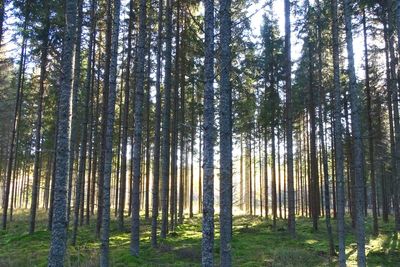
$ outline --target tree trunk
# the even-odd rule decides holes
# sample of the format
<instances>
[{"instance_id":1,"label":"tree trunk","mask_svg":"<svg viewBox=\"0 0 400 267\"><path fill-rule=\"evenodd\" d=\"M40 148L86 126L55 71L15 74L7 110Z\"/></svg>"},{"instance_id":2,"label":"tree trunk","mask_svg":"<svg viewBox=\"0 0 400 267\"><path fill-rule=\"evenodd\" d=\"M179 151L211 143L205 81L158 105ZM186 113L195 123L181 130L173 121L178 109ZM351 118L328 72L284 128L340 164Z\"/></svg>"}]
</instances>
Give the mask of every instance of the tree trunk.
<instances>
[{"instance_id":1,"label":"tree trunk","mask_svg":"<svg viewBox=\"0 0 400 267\"><path fill-rule=\"evenodd\" d=\"M159 203L159 189L160 155L160 135L161 113L161 69L162 61L161 63L162 50L163 38L162 40L163 24L163 0L159 0L158 13L158 22L157 45L157 52L156 87L156 101L155 120L154 151L153 174L152 207L152 220L151 241L152 247L157 247L157 226Z\"/></svg>"},{"instance_id":2,"label":"tree trunk","mask_svg":"<svg viewBox=\"0 0 400 267\"><path fill-rule=\"evenodd\" d=\"M40 79L39 84L38 105L36 126L35 135L35 143L34 168L32 190L32 197L30 213L30 224L29 233L33 234L35 230L37 204L38 200L40 183L40 170L41 138L41 134L43 110L44 91L45 89L46 72L48 52L48 44L50 24L50 10L47 2L44 2L46 10L46 16L44 24L44 28L42 33L41 56Z\"/></svg>"},{"instance_id":3,"label":"tree trunk","mask_svg":"<svg viewBox=\"0 0 400 267\"><path fill-rule=\"evenodd\" d=\"M367 41L367 35L366 20L365 7L362 11L363 15L362 23L363 23L364 50L365 74L365 87L367 100L368 126L368 131L369 135L368 138L369 154L370 168L371 190L372 213L373 217L373 234L376 235L378 234L378 222L376 202L376 194L375 171L374 146L374 133L372 123L371 97L370 79L369 72L368 46Z\"/></svg>"},{"instance_id":4,"label":"tree trunk","mask_svg":"<svg viewBox=\"0 0 400 267\"><path fill-rule=\"evenodd\" d=\"M230 81L231 67L231 50L230 46L231 40L231 0L220 0L220 8L219 15L221 24L220 29L221 62L220 85L220 160L220 266L231 266L232 264L232 207L232 120L232 90Z\"/></svg>"},{"instance_id":5,"label":"tree trunk","mask_svg":"<svg viewBox=\"0 0 400 267\"><path fill-rule=\"evenodd\" d=\"M344 10L345 20L346 38L348 61L349 87L350 96L352 129L354 141L353 149L354 153L355 186L356 221L357 241L358 254L357 256L358 266L366 266L365 247L365 236L364 213L364 188L363 163L363 151L361 121L360 116L361 108L360 93L357 87L356 76L354 64L353 42L352 29L352 24L351 20L352 16L352 9L349 0L344 0Z\"/></svg>"},{"instance_id":6,"label":"tree trunk","mask_svg":"<svg viewBox=\"0 0 400 267\"><path fill-rule=\"evenodd\" d=\"M80 205L84 206L84 202L81 199L81 191L86 170L86 163L87 147L88 139L89 107L91 92L92 63L93 65L92 58L93 45L95 34L95 20L94 18L96 10L96 0L92 0L91 2L90 19L91 23L90 36L87 59L88 60L88 64L86 72L86 78L83 92L84 96L84 104L85 102L84 116L82 128L82 144L80 150L78 173L78 176L76 180L76 185L74 209L74 221L73 228L72 245L76 246L76 242L78 223L78 216ZM79 15L78 28L82 23L82 6L83 2L80 0L78 4L79 5L78 9ZM77 32L80 33L80 30Z\"/></svg>"},{"instance_id":7,"label":"tree trunk","mask_svg":"<svg viewBox=\"0 0 400 267\"><path fill-rule=\"evenodd\" d=\"M145 59L146 27L146 0L140 0L139 29L139 33L137 54L136 77L135 105L134 118L134 127L133 162L134 163L133 170L132 206L132 215L131 236L130 251L132 255L137 256L139 255L139 220L140 202L139 195L141 168L141 158L142 136L143 105L144 91L144 67Z\"/></svg>"},{"instance_id":8,"label":"tree trunk","mask_svg":"<svg viewBox=\"0 0 400 267\"><path fill-rule=\"evenodd\" d=\"M203 197L203 210L202 241L202 266L213 266L214 238L214 137L215 133L214 124L214 50L214 0L205 0L205 19L204 17L205 40L204 46L205 50L205 60L204 64L205 68L204 108L204 152L203 165L204 171L203 188L204 192Z\"/></svg>"},{"instance_id":9,"label":"tree trunk","mask_svg":"<svg viewBox=\"0 0 400 267\"><path fill-rule=\"evenodd\" d=\"M162 142L162 152L161 150L162 161L161 165L162 171L162 217L161 234L161 238L165 238L168 231L168 209L169 187L169 180L170 146L170 119L171 97L171 80L172 58L172 8L173 0L167 0L166 13L166 38L165 63L164 98L164 108L163 113L162 134L163 135Z\"/></svg>"},{"instance_id":10,"label":"tree trunk","mask_svg":"<svg viewBox=\"0 0 400 267\"><path fill-rule=\"evenodd\" d=\"M54 192L54 209L52 223L52 232L51 243L48 262L48 266L55 267L64 266L64 257L66 249L67 231L67 218L66 213L67 189L67 180L69 176L69 169L64 166L69 166L70 150L70 113L71 87L73 56L74 38L76 30L76 20L77 4L76 0L71 0L66 2L65 11L66 23L64 27L64 31L63 50L61 64L61 77L59 94L58 121L57 129L58 135L57 139L55 175Z\"/></svg>"},{"instance_id":11,"label":"tree trunk","mask_svg":"<svg viewBox=\"0 0 400 267\"><path fill-rule=\"evenodd\" d=\"M331 0L332 29L332 50L334 73L334 127L335 157L336 188L337 192L337 227L339 251L339 266L343 267L346 266L345 241L345 222L344 218L345 214L345 201L344 180L344 176L343 172L344 168L344 159L343 154L341 112L341 91L340 82L339 49L339 37L338 12L337 10L338 6L337 0Z\"/></svg>"},{"instance_id":12,"label":"tree trunk","mask_svg":"<svg viewBox=\"0 0 400 267\"><path fill-rule=\"evenodd\" d=\"M107 114L105 123L104 152L103 166L101 168L103 169L102 188L103 192L102 205L101 232L100 259L100 266L104 267L109 265L109 246L110 224L110 189L113 153L112 149L113 143L113 130L115 113L116 91L117 66L118 54L118 42L120 19L120 0L115 0L113 14L111 8L111 0L108 0L107 5L107 33L111 35L107 39L108 45L110 49L109 61L106 62L106 66L109 65L108 79L104 79L108 82L107 99L107 105L105 109Z\"/></svg>"}]
</instances>

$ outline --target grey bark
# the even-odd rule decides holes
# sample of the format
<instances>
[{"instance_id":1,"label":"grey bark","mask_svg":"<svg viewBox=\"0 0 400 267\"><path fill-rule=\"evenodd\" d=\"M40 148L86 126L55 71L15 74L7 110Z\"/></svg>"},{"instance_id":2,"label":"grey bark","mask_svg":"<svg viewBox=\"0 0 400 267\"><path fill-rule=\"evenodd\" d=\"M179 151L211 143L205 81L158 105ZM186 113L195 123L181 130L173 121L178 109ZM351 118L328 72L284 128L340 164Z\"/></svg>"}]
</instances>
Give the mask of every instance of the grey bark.
<instances>
[{"instance_id":1,"label":"grey bark","mask_svg":"<svg viewBox=\"0 0 400 267\"><path fill-rule=\"evenodd\" d=\"M220 115L220 266L231 266L232 264L232 213L232 90L230 81L231 65L231 51L230 47L231 37L231 0L220 0L220 8L219 15L221 23L220 30L221 61L220 86L220 105L219 109Z\"/></svg>"},{"instance_id":2,"label":"grey bark","mask_svg":"<svg viewBox=\"0 0 400 267\"><path fill-rule=\"evenodd\" d=\"M30 213L30 224L29 233L33 234L35 230L36 216L36 212L38 204L39 189L40 183L40 158L41 150L41 134L43 111L43 106L46 72L48 52L49 31L50 25L50 20L49 16L50 14L50 10L47 2L44 2L46 10L46 16L44 24L44 28L41 34L42 41L41 48L41 58L40 77L39 84L38 105L36 126L35 135L35 147L34 164L34 168L32 190L32 197Z\"/></svg>"},{"instance_id":3,"label":"grey bark","mask_svg":"<svg viewBox=\"0 0 400 267\"><path fill-rule=\"evenodd\" d=\"M146 31L146 0L140 0L139 29L139 34L137 52L136 79L135 105L134 120L134 133L133 156L133 177L132 200L132 215L131 236L130 251L132 255L137 256L139 255L139 222L140 200L139 196L141 171L141 158L142 136L143 105L144 91L144 71L145 53Z\"/></svg>"},{"instance_id":4,"label":"grey bark","mask_svg":"<svg viewBox=\"0 0 400 267\"><path fill-rule=\"evenodd\" d=\"M371 91L369 71L368 45L367 40L367 31L366 20L365 7L362 11L363 17L362 21L363 25L364 49L365 74L365 88L367 100L367 110L368 114L367 119L369 136L368 137L369 154L370 168L371 190L372 213L373 217L373 234L376 235L378 234L378 227L377 206L376 193L375 170L375 166L374 143L374 132L373 128L372 123L371 96Z\"/></svg>"},{"instance_id":5,"label":"grey bark","mask_svg":"<svg viewBox=\"0 0 400 267\"><path fill-rule=\"evenodd\" d=\"M86 170L87 145L88 139L89 108L89 105L91 93L92 65L93 65L92 58L93 45L95 34L95 18L94 20L96 5L96 0L92 0L91 3L90 19L91 23L90 36L88 52L87 58L88 62L86 73L86 78L83 92L85 105L84 108L84 116L82 126L82 144L80 150L78 173L76 185L74 209L74 221L73 226L72 245L76 246L76 242L78 227L78 218L80 206L85 204L84 203L81 198L81 191ZM82 13L82 1L79 1L79 8L78 12ZM82 21L78 21L78 28L80 24L81 26Z\"/></svg>"},{"instance_id":6,"label":"grey bark","mask_svg":"<svg viewBox=\"0 0 400 267\"><path fill-rule=\"evenodd\" d=\"M162 128L162 149L161 153L162 161L161 165L162 171L162 194L161 198L162 206L162 213L161 238L166 238L168 230L168 208L169 186L169 174L170 152L170 119L171 97L171 80L172 58L171 51L172 53L172 6L173 0L167 0L166 13L166 43L165 60L164 93L164 104Z\"/></svg>"},{"instance_id":7,"label":"grey bark","mask_svg":"<svg viewBox=\"0 0 400 267\"><path fill-rule=\"evenodd\" d=\"M130 75L132 54L132 39L134 19L134 11L133 4L134 6L133 0L130 0L129 9L129 21L127 41L127 56L125 76L124 101L124 107L122 125L123 125L121 145L121 173L119 191L118 224L119 229L121 232L124 228L124 216L126 188L127 158L128 129L129 128L128 124L129 110L131 83L131 79Z\"/></svg>"},{"instance_id":8,"label":"grey bark","mask_svg":"<svg viewBox=\"0 0 400 267\"><path fill-rule=\"evenodd\" d=\"M73 78L72 101L72 109L70 145L69 175L68 186L67 218L67 222L69 223L70 219L71 204L72 198L73 176L74 172L75 157L79 150L78 127L79 120L78 111L78 105L80 85L81 67L81 53L82 31L82 18L83 14L81 6L83 0L78 0L77 5L78 5L77 22L76 29L77 27L75 38L74 68Z\"/></svg>"},{"instance_id":9,"label":"grey bark","mask_svg":"<svg viewBox=\"0 0 400 267\"><path fill-rule=\"evenodd\" d=\"M104 267L109 265L109 258L110 212L110 190L111 176L113 152L112 153L114 119L115 115L116 89L117 70L118 48L118 41L120 21L120 0L114 0L114 8L112 16L111 13L111 2L108 3L107 20L108 33L111 33L111 39L107 39L107 41L111 41L111 51L109 66L109 88L107 106L107 110L104 146L105 150L104 152L103 179L103 194L101 231L100 260L100 266Z\"/></svg>"},{"instance_id":10,"label":"grey bark","mask_svg":"<svg viewBox=\"0 0 400 267\"><path fill-rule=\"evenodd\" d=\"M205 0L205 17L204 21L205 35L205 59L204 63L205 69L204 107L204 148L203 169L204 167L203 190L203 209L202 242L202 266L213 266L214 236L214 153L214 137L215 133L214 124L214 50L214 0Z\"/></svg>"},{"instance_id":11,"label":"grey bark","mask_svg":"<svg viewBox=\"0 0 400 267\"><path fill-rule=\"evenodd\" d=\"M159 203L159 187L160 165L160 136L161 114L161 70L162 42L163 20L163 0L159 0L158 13L158 22L157 45L157 49L156 90L156 99L155 122L154 149L153 175L152 206L152 222L151 239L151 243L153 247L157 247L157 226Z\"/></svg>"},{"instance_id":12,"label":"grey bark","mask_svg":"<svg viewBox=\"0 0 400 267\"><path fill-rule=\"evenodd\" d=\"M291 40L290 36L291 32L290 17L290 0L284 0L285 12L285 71L286 78L285 76L286 102L286 107L287 125L286 129L287 143L287 169L288 191L288 209L289 213L288 220L288 228L291 235L293 238L295 235L295 203L294 194L293 161L293 138L292 134L293 130L292 119L292 110L291 87Z\"/></svg>"},{"instance_id":13,"label":"grey bark","mask_svg":"<svg viewBox=\"0 0 400 267\"><path fill-rule=\"evenodd\" d=\"M319 103L318 112L318 122L319 132L320 146L322 157L322 166L323 172L325 207L325 220L327 229L329 246L329 255L334 257L335 253L331 221L330 192L329 185L329 177L328 158L326 149L325 144L325 134L323 122L323 103L322 103L324 94L323 93L323 87L322 83L323 81L322 70L323 66L322 57L322 27L321 10L320 1L318 0L316 1L317 7L317 20L318 36L317 40L318 62L318 85L317 98Z\"/></svg>"},{"instance_id":14,"label":"grey bark","mask_svg":"<svg viewBox=\"0 0 400 267\"><path fill-rule=\"evenodd\" d=\"M76 0L68 0L65 5L65 11L66 23L64 27L64 32L63 49L61 65L61 77L59 94L58 119L57 130L58 134L57 141L54 191L54 207L52 223L52 232L50 249L48 261L48 266L55 267L64 266L64 257L66 249L67 237L67 208L66 204L67 198L67 181L69 174L69 169L65 166L69 166L70 142L70 113L71 87L74 39L76 28L76 22L77 4Z\"/></svg>"},{"instance_id":15,"label":"grey bark","mask_svg":"<svg viewBox=\"0 0 400 267\"><path fill-rule=\"evenodd\" d=\"M336 187L337 195L337 229L338 235L339 257L339 266L343 267L346 266L345 241L345 222L344 218L345 214L345 202L344 179L344 162L343 149L342 132L343 132L341 120L342 116L341 111L341 96L339 56L339 29L337 12L337 7L338 5L337 0L331 0L332 30L332 52L334 73L334 126L335 160Z\"/></svg>"},{"instance_id":16,"label":"grey bark","mask_svg":"<svg viewBox=\"0 0 400 267\"><path fill-rule=\"evenodd\" d=\"M396 175L393 182L394 186L393 193L394 191L395 204L394 202L395 220L395 229L400 232L400 195L399 191L400 187L400 180L399 176L400 172L400 135L399 110L398 103L399 89L400 83L395 91L393 107L394 111L394 119L396 142L395 150L396 166ZM396 16L397 40L397 52L400 52L400 43L399 45L400 37L400 1L397 0L392 4L396 7L391 7L396 9ZM398 71L397 75L399 75L400 67L398 64Z\"/></svg>"},{"instance_id":17,"label":"grey bark","mask_svg":"<svg viewBox=\"0 0 400 267\"><path fill-rule=\"evenodd\" d=\"M357 257L358 266L366 266L365 245L364 204L364 187L363 162L363 151L361 121L360 117L361 107L360 93L357 85L354 62L353 42L352 29L352 24L351 20L353 11L349 0L344 0L344 11L345 21L346 39L348 59L349 89L350 95L352 130L354 141L353 147L355 180L355 200L356 214L356 235L358 252Z\"/></svg>"}]
</instances>

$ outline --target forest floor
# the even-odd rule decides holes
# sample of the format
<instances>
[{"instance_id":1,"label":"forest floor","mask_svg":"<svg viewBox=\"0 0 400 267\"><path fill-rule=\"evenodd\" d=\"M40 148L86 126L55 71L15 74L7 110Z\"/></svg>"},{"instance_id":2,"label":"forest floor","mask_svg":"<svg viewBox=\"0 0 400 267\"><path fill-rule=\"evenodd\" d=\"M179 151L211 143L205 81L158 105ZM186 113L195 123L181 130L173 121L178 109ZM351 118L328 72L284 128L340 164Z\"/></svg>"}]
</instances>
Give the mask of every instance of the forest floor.
<instances>
[{"instance_id":1,"label":"forest floor","mask_svg":"<svg viewBox=\"0 0 400 267\"><path fill-rule=\"evenodd\" d=\"M255 216L238 216L234 218L233 241L232 249L234 266L337 266L337 257L329 258L325 220L320 219L318 232L313 231L310 219L298 217L296 222L297 238L291 239L286 229L285 220L278 220L276 230L272 229L271 221ZM118 232L115 218L112 222L110 243L111 251L110 260L111 266L199 266L201 261L201 217L196 217L192 219L186 219L184 224L178 226L175 232L170 232L166 240L161 240L159 248L153 249L150 245L150 222L142 220L141 225L141 249L139 258L130 255L129 250L130 236L129 231L123 232ZM0 266L46 266L50 240L50 232L46 231L47 219L45 213L41 211L38 217L37 230L33 235L28 235L28 211L20 211L14 217L14 221L10 223L7 231L0 231ZM368 220L367 227L367 258L368 266L400 266L400 234L393 232L393 223L383 224L380 220L380 234L375 237L371 236L371 224ZM79 229L76 248L68 244L66 260L66 266L98 266L99 258L99 241L95 236L95 221L88 226L84 226ZM356 266L356 247L355 238L350 226L347 227L346 252L348 260L348 266ZM215 258L218 263L219 251L219 225L216 219ZM126 229L130 229L129 224L130 219L126 218ZM334 231L336 225L333 220ZM71 231L68 236L70 242Z\"/></svg>"}]
</instances>

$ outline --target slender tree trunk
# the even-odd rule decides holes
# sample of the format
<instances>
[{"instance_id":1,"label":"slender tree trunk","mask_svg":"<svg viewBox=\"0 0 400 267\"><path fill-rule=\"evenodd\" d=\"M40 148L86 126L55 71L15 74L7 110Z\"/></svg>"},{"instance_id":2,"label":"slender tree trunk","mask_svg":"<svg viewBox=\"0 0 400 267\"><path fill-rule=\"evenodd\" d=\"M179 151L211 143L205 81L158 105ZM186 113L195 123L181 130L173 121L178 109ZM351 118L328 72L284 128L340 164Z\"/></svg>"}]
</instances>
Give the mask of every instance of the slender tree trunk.
<instances>
[{"instance_id":1,"label":"slender tree trunk","mask_svg":"<svg viewBox=\"0 0 400 267\"><path fill-rule=\"evenodd\" d=\"M162 40L163 24L163 0L159 0L158 13L158 22L157 45L157 52L156 87L156 103L155 118L154 151L153 174L152 207L152 222L151 239L151 243L153 247L157 247L157 225L159 205L159 187L160 165L160 135L161 113L161 69L162 61L161 61L163 38Z\"/></svg>"},{"instance_id":2,"label":"slender tree trunk","mask_svg":"<svg viewBox=\"0 0 400 267\"><path fill-rule=\"evenodd\" d=\"M146 87L146 100L145 104L146 126L146 148L145 159L146 163L145 170L146 175L145 178L145 201L144 199L145 205L145 219L148 220L149 218L149 209L150 173L150 151L151 147L150 138L150 117L151 103L150 99L151 97L150 93L151 87L151 55L151 28L152 24L151 15L153 14L149 14L149 32L147 39L146 51L145 52L147 55L147 65L145 77L146 81L145 85Z\"/></svg>"},{"instance_id":3,"label":"slender tree trunk","mask_svg":"<svg viewBox=\"0 0 400 267\"><path fill-rule=\"evenodd\" d=\"M177 206L177 176L178 138L179 110L179 72L180 42L180 1L176 0L177 15L176 16L175 45L175 59L173 87L173 105L172 109L171 142L171 170L170 177L171 175L170 210L170 230L174 232L177 220L176 216Z\"/></svg>"},{"instance_id":4,"label":"slender tree trunk","mask_svg":"<svg viewBox=\"0 0 400 267\"><path fill-rule=\"evenodd\" d=\"M398 100L400 83L399 85L400 77L400 65L397 66L398 71L397 76L393 76L393 79L397 78L397 86L398 87L394 86L394 104L393 102L394 116L395 135L396 143L395 149L396 167L396 175L393 182L394 187L393 191L394 195L395 227L396 231L400 231L400 195L399 191L400 187L400 180L399 176L400 172L400 129ZM389 29L392 34L390 29L397 25L397 38L400 42L400 29L398 28L400 25L400 3L398 0L391 4L391 9L396 10L396 23L390 21L394 18L389 15ZM397 42L397 51L400 52L400 44ZM389 35L392 36L394 40L394 34ZM393 1L389 0L389 4ZM393 24L391 28L390 26L391 24ZM392 71L395 72L395 70Z\"/></svg>"},{"instance_id":5,"label":"slender tree trunk","mask_svg":"<svg viewBox=\"0 0 400 267\"><path fill-rule=\"evenodd\" d=\"M265 216L268 220L269 208L269 199L268 175L268 142L267 135L268 134L264 133L264 194L265 206L264 211L265 209Z\"/></svg>"},{"instance_id":6,"label":"slender tree trunk","mask_svg":"<svg viewBox=\"0 0 400 267\"><path fill-rule=\"evenodd\" d=\"M198 165L199 173L198 186L199 190L198 197L198 213L201 213L202 211L203 206L202 197L203 190L202 185L203 187L202 178L202 160L203 162L202 154L202 150L203 146L202 141L202 123L201 116L199 113L199 156Z\"/></svg>"},{"instance_id":7,"label":"slender tree trunk","mask_svg":"<svg viewBox=\"0 0 400 267\"><path fill-rule=\"evenodd\" d=\"M215 132L214 125L214 52L214 0L205 0L205 14L204 23L205 41L204 45L205 51L205 60L204 64L205 68L204 108L204 155L203 164L204 172L203 187L204 191L203 200L202 250L202 266L213 266L214 238L214 155L214 136Z\"/></svg>"},{"instance_id":8,"label":"slender tree trunk","mask_svg":"<svg viewBox=\"0 0 400 267\"><path fill-rule=\"evenodd\" d=\"M292 120L292 110L291 87L291 40L290 36L291 32L290 27L290 0L284 0L285 12L285 66L286 76L285 80L286 98L286 106L287 126L286 130L287 140L287 163L288 195L288 204L289 208L288 227L290 235L293 237L295 236L295 214L294 207L295 209L294 193L293 170L293 148L292 133L293 129Z\"/></svg>"},{"instance_id":9,"label":"slender tree trunk","mask_svg":"<svg viewBox=\"0 0 400 267\"><path fill-rule=\"evenodd\" d=\"M232 156L232 90L230 81L231 67L231 51L230 47L231 39L231 0L220 0L220 8L219 15L221 23L220 30L221 61L220 98L220 186L220 266L232 266L232 243Z\"/></svg>"},{"instance_id":10,"label":"slender tree trunk","mask_svg":"<svg viewBox=\"0 0 400 267\"><path fill-rule=\"evenodd\" d=\"M43 106L45 85L46 75L47 59L48 55L48 44L50 24L50 10L46 1L45 3L46 12L46 16L44 24L44 28L42 32L41 62L39 87L38 104L37 116L35 136L35 146L34 167L32 191L32 197L30 213L30 224L29 233L33 234L35 230L36 216L36 212L38 204L38 200L40 184L40 171L41 137L42 133L41 130L42 126Z\"/></svg>"},{"instance_id":11,"label":"slender tree trunk","mask_svg":"<svg viewBox=\"0 0 400 267\"><path fill-rule=\"evenodd\" d=\"M363 13L363 17L362 21L363 25L364 49L365 73L365 87L367 100L368 124L368 131L369 135L368 138L369 154L370 168L371 190L372 213L373 217L373 234L376 235L378 234L378 222L376 202L376 193L375 170L374 147L374 133L372 123L371 97L370 79L369 72L368 46L367 39L366 16L365 11L365 7L362 12Z\"/></svg>"},{"instance_id":12,"label":"slender tree trunk","mask_svg":"<svg viewBox=\"0 0 400 267\"><path fill-rule=\"evenodd\" d=\"M131 85L131 81L130 72L131 68L132 48L132 34L135 16L133 6L134 5L133 0L130 0L129 7L129 23L128 27L127 48L127 62L125 73L124 103L124 109L122 121L121 160L121 175L120 180L119 191L118 224L119 230L123 232L124 226L124 216L126 188L127 162L127 154L128 132L129 124L128 120L129 114L129 105Z\"/></svg>"},{"instance_id":13,"label":"slender tree trunk","mask_svg":"<svg viewBox=\"0 0 400 267\"><path fill-rule=\"evenodd\" d=\"M76 0L70 0L66 2L65 10L66 22L64 29L63 49L61 65L61 78L59 94L58 121L57 130L56 165L54 189L54 209L52 223L52 232L51 243L48 262L48 266L55 267L64 266L64 257L66 249L67 231L67 180L69 176L69 169L64 166L69 166L70 150L70 113L71 87L73 55L74 39L76 28L76 22L77 4Z\"/></svg>"},{"instance_id":14,"label":"slender tree trunk","mask_svg":"<svg viewBox=\"0 0 400 267\"><path fill-rule=\"evenodd\" d=\"M339 266L343 267L346 266L345 241L345 222L344 218L345 214L345 202L344 179L344 162L342 138L341 107L340 67L339 64L339 41L338 8L337 0L331 0L332 29L332 50L334 73L334 127L335 157L336 188L337 190L337 227L339 251Z\"/></svg>"},{"instance_id":15,"label":"slender tree trunk","mask_svg":"<svg viewBox=\"0 0 400 267\"><path fill-rule=\"evenodd\" d=\"M277 210L277 201L276 180L276 156L275 135L275 129L274 125L272 125L271 130L272 139L271 150L271 166L272 164L271 173L272 171L271 184L272 204L273 225L274 229L276 228Z\"/></svg>"},{"instance_id":16,"label":"slender tree trunk","mask_svg":"<svg viewBox=\"0 0 400 267\"><path fill-rule=\"evenodd\" d=\"M82 9L82 4L83 0L78 0L77 3L78 7L77 20L77 29L75 37L74 69L73 79L72 100L71 106L72 112L71 122L70 149L69 171L68 190L67 215L67 224L70 220L70 214L71 208L73 180L74 171L75 157L78 153L79 150L78 127L79 118L78 113L78 102L80 86L81 66L81 53L82 31L82 18L83 14Z\"/></svg>"},{"instance_id":17,"label":"slender tree trunk","mask_svg":"<svg viewBox=\"0 0 400 267\"><path fill-rule=\"evenodd\" d=\"M329 255L334 257L335 253L331 222L330 192L329 187L329 175L328 158L326 149L325 144L325 134L323 122L323 103L322 103L324 94L323 93L323 81L322 70L323 66L322 59L322 42L321 13L320 1L318 0L316 1L317 8L317 25L318 33L317 31L318 39L317 37L318 65L317 69L318 71L318 87L317 91L318 109L318 124L319 130L320 148L322 156L323 181L324 185L325 209L325 220L327 229L329 245Z\"/></svg>"},{"instance_id":18,"label":"slender tree trunk","mask_svg":"<svg viewBox=\"0 0 400 267\"><path fill-rule=\"evenodd\" d=\"M134 162L133 171L132 205L132 215L131 236L130 251L132 255L137 256L139 255L139 219L140 202L139 195L141 168L141 158L142 136L143 105L144 91L144 74L146 31L146 0L141 0L140 3L138 48L137 53L136 78L134 125L135 125L134 132L133 157L134 155L133 164Z\"/></svg>"},{"instance_id":19,"label":"slender tree trunk","mask_svg":"<svg viewBox=\"0 0 400 267\"><path fill-rule=\"evenodd\" d=\"M107 40L109 43L110 50L109 61L107 61L105 65L109 65L109 78L104 80L108 82L107 99L107 107L104 109L107 113L105 124L104 151L103 167L102 165L103 172L102 185L103 189L101 226L100 265L101 267L109 266L109 252L110 218L110 189L113 153L112 149L113 143L113 130L115 113L116 91L117 68L118 52L118 43L120 20L119 18L120 14L120 0L115 0L113 14L111 8L111 0L108 0L107 5L107 32L112 35Z\"/></svg>"},{"instance_id":20,"label":"slender tree trunk","mask_svg":"<svg viewBox=\"0 0 400 267\"><path fill-rule=\"evenodd\" d=\"M161 238L165 238L168 231L168 209L169 187L169 180L170 146L170 119L171 97L171 84L172 54L172 8L173 0L167 0L166 13L166 41L165 60L164 95L164 107L163 114L162 133L163 137L162 142L162 149L161 153L162 161L161 165L162 171L162 217L161 234Z\"/></svg>"},{"instance_id":21,"label":"slender tree trunk","mask_svg":"<svg viewBox=\"0 0 400 267\"><path fill-rule=\"evenodd\" d=\"M84 110L84 116L82 128L82 144L80 150L78 173L76 185L74 209L74 219L73 230L72 243L75 247L76 242L78 223L78 216L80 205L84 206L84 202L81 199L81 195L84 177L85 176L86 168L87 147L88 139L89 107L91 92L91 88L92 64L93 64L92 59L93 44L95 35L95 18L94 20L96 5L96 0L92 0L91 3L90 19L91 23L90 36L89 44L88 53L87 57L88 63L86 74L86 78L83 92L84 96L85 109ZM79 20L82 20L82 6L83 2L80 0L78 10L80 18ZM78 27L82 25L82 21L78 21ZM78 33L80 32L78 29Z\"/></svg>"},{"instance_id":22,"label":"slender tree trunk","mask_svg":"<svg viewBox=\"0 0 400 267\"><path fill-rule=\"evenodd\" d=\"M353 149L354 151L355 186L356 221L357 241L358 256L357 256L358 266L366 266L365 247L365 240L364 209L364 188L363 163L363 151L361 121L360 116L361 108L360 93L356 83L356 76L354 64L353 42L352 29L352 24L351 20L352 16L352 9L349 0L344 0L344 9L345 21L346 37L348 60L349 87L350 95L352 130L354 141Z\"/></svg>"}]
</instances>

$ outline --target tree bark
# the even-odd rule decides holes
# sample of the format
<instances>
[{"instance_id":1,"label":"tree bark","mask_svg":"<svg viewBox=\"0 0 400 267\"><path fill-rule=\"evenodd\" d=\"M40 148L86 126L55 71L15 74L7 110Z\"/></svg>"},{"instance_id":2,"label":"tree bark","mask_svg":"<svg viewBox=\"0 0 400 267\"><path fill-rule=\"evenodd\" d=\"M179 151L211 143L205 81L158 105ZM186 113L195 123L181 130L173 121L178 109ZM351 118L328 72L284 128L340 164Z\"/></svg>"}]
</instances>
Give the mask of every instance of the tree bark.
<instances>
[{"instance_id":1,"label":"tree bark","mask_svg":"<svg viewBox=\"0 0 400 267\"><path fill-rule=\"evenodd\" d=\"M139 255L139 222L140 200L139 195L141 168L141 158L142 136L143 107L144 89L144 66L145 58L146 28L146 0L140 0L139 28L139 32L137 52L136 79L135 104L134 120L134 130L133 159L133 177L132 200L132 215L131 236L130 251L132 255L137 256Z\"/></svg>"},{"instance_id":2,"label":"tree bark","mask_svg":"<svg viewBox=\"0 0 400 267\"><path fill-rule=\"evenodd\" d=\"M215 132L214 125L214 51L214 0L205 0L205 16L204 20L205 38L204 49L205 47L205 60L204 64L205 68L204 108L204 151L203 166L204 170L203 189L203 210L202 241L202 266L213 266L214 236L214 153L214 136Z\"/></svg>"},{"instance_id":3,"label":"tree bark","mask_svg":"<svg viewBox=\"0 0 400 267\"><path fill-rule=\"evenodd\" d=\"M110 60L105 64L109 65L109 78L105 79L108 83L107 107L105 109L107 113L105 124L104 151L104 156L102 170L103 168L102 188L103 186L102 211L101 226L100 265L101 267L109 266L109 246L110 224L110 189L113 152L112 148L113 144L113 130L115 113L116 91L117 68L118 52L118 43L120 20L120 0L114 0L114 11L111 10L111 0L108 0L107 7L107 32L112 35L107 40L110 44Z\"/></svg>"},{"instance_id":4,"label":"tree bark","mask_svg":"<svg viewBox=\"0 0 400 267\"><path fill-rule=\"evenodd\" d=\"M162 42L163 22L163 0L159 0L158 13L158 19L157 48L157 56L156 79L156 99L155 122L154 147L153 177L152 204L152 220L151 241L152 247L157 247L157 225L159 205L159 187L160 165L160 135L161 113L161 67L162 63L161 59L162 53L162 48L163 40Z\"/></svg>"},{"instance_id":5,"label":"tree bark","mask_svg":"<svg viewBox=\"0 0 400 267\"><path fill-rule=\"evenodd\" d=\"M32 190L32 197L30 213L30 224L29 233L33 234L35 230L36 216L36 212L38 204L38 200L40 183L40 170L41 138L42 134L41 130L42 126L43 109L44 93L45 88L46 72L48 52L49 33L50 25L50 10L47 2L44 2L46 15L44 24L44 28L41 34L42 41L41 48L41 58L40 77L39 84L38 105L36 126L35 135L35 143L34 168Z\"/></svg>"},{"instance_id":6,"label":"tree bark","mask_svg":"<svg viewBox=\"0 0 400 267\"><path fill-rule=\"evenodd\" d=\"M352 27L352 9L349 0L344 0L344 11L345 21L346 39L348 59L349 89L351 110L352 130L354 141L353 147L354 155L355 186L356 223L357 248L358 252L357 258L358 266L366 266L365 247L365 236L364 213L364 187L363 162L363 151L361 121L360 116L361 108L360 93L357 87L356 76L354 62Z\"/></svg>"},{"instance_id":7,"label":"tree bark","mask_svg":"<svg viewBox=\"0 0 400 267\"><path fill-rule=\"evenodd\" d=\"M162 217L161 234L161 238L165 238L168 231L168 209L169 187L169 180L170 148L170 119L171 97L171 80L172 58L172 8L173 0L167 0L166 13L166 43L165 60L164 93L164 107L163 114L162 133L163 137L162 142L162 149L161 153L162 161L161 165L162 171Z\"/></svg>"},{"instance_id":8,"label":"tree bark","mask_svg":"<svg viewBox=\"0 0 400 267\"><path fill-rule=\"evenodd\" d=\"M232 90L230 81L231 65L231 51L230 47L231 39L231 0L220 0L220 8L219 15L221 24L220 29L221 62L220 85L220 160L220 266L232 266L232 243L232 156Z\"/></svg>"},{"instance_id":9,"label":"tree bark","mask_svg":"<svg viewBox=\"0 0 400 267\"><path fill-rule=\"evenodd\" d=\"M64 257L66 249L67 233L67 218L66 214L67 208L66 204L67 198L67 180L69 176L69 169L64 166L69 166L70 150L70 115L71 87L74 39L76 28L76 22L77 4L76 0L66 1L65 11L66 23L64 27L63 53L61 63L61 77L59 94L58 121L57 130L58 134L56 152L56 166L54 190L54 208L52 224L52 232L51 243L48 262L49 267L55 267L64 266Z\"/></svg>"}]
</instances>

